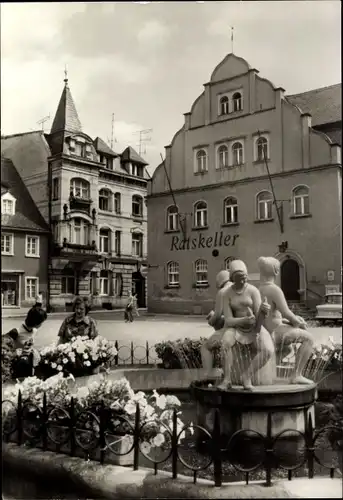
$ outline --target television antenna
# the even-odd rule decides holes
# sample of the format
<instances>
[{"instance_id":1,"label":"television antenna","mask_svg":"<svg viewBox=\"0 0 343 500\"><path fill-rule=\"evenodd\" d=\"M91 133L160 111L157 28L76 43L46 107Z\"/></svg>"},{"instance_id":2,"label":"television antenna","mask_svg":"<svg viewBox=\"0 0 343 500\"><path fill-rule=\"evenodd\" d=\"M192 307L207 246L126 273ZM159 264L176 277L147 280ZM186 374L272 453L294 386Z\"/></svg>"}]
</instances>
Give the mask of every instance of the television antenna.
<instances>
[{"instance_id":1,"label":"television antenna","mask_svg":"<svg viewBox=\"0 0 343 500\"><path fill-rule=\"evenodd\" d=\"M139 150L139 155L146 154L146 143L151 141L151 137L147 136L154 130L152 129L145 129L135 132L135 134L139 134L139 144L138 142ZM144 147L144 151L143 149Z\"/></svg>"},{"instance_id":2,"label":"television antenna","mask_svg":"<svg viewBox=\"0 0 343 500\"><path fill-rule=\"evenodd\" d=\"M41 125L42 129L43 133L44 131L44 126L45 122L49 121L50 119L50 113L49 115L44 117L37 122L37 124Z\"/></svg>"}]
</instances>

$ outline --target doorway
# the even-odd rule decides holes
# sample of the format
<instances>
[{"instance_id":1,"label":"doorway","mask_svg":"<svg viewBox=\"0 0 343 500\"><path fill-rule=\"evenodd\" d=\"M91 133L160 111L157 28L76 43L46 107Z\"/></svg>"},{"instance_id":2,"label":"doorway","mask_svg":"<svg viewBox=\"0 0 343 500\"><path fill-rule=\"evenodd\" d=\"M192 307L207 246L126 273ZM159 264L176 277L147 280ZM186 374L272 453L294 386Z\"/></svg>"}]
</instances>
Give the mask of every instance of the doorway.
<instances>
[{"instance_id":1,"label":"doorway","mask_svg":"<svg viewBox=\"0 0 343 500\"><path fill-rule=\"evenodd\" d=\"M298 291L300 288L300 279L299 264L295 260L290 258L284 261L281 266L281 287L284 293L285 297L287 301L300 301L300 296Z\"/></svg>"},{"instance_id":2,"label":"doorway","mask_svg":"<svg viewBox=\"0 0 343 500\"><path fill-rule=\"evenodd\" d=\"M2 307L11 307L19 305L19 276L8 276L6 277L2 277L1 286L2 303Z\"/></svg>"},{"instance_id":3,"label":"doorway","mask_svg":"<svg viewBox=\"0 0 343 500\"><path fill-rule=\"evenodd\" d=\"M142 308L146 307L145 281L145 279L139 271L132 273L132 292L133 294L137 294L137 307Z\"/></svg>"}]
</instances>

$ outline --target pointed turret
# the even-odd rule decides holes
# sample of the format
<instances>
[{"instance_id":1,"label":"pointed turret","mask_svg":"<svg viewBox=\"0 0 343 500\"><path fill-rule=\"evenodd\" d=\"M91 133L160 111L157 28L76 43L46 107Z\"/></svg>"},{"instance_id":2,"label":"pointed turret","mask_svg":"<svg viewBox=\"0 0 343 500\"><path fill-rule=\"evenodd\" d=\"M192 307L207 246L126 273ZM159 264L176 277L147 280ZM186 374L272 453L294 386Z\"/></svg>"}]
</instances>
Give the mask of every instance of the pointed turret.
<instances>
[{"instance_id":1,"label":"pointed turret","mask_svg":"<svg viewBox=\"0 0 343 500\"><path fill-rule=\"evenodd\" d=\"M66 77L64 80L65 85L59 102L59 103L54 120L52 126L50 134L53 134L61 131L75 133L82 131L81 123L78 116L76 109L68 84L68 80Z\"/></svg>"}]
</instances>

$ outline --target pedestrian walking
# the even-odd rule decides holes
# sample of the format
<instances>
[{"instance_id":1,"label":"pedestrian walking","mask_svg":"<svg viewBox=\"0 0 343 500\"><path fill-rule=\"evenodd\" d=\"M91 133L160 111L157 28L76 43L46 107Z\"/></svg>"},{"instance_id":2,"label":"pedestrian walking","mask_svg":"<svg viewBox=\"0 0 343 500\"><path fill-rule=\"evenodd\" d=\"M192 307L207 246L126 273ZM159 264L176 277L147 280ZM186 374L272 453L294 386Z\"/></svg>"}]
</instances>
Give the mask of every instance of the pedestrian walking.
<instances>
[{"instance_id":1,"label":"pedestrian walking","mask_svg":"<svg viewBox=\"0 0 343 500\"><path fill-rule=\"evenodd\" d=\"M132 313L134 305L134 298L131 291L130 290L128 300L127 305L126 305L124 314L125 322L133 322L133 315Z\"/></svg>"},{"instance_id":2,"label":"pedestrian walking","mask_svg":"<svg viewBox=\"0 0 343 500\"><path fill-rule=\"evenodd\" d=\"M135 294L137 293L133 294L133 306L132 313L136 315L138 317L140 316L138 311L137 298L137 294Z\"/></svg>"}]
</instances>

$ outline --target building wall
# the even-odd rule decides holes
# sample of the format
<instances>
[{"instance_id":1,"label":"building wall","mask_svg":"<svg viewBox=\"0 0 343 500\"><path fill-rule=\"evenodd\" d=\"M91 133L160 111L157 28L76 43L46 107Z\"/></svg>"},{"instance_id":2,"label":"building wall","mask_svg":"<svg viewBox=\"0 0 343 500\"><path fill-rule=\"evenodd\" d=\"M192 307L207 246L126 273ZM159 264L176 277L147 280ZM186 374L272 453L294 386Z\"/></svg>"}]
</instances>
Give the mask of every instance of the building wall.
<instances>
[{"instance_id":1,"label":"building wall","mask_svg":"<svg viewBox=\"0 0 343 500\"><path fill-rule=\"evenodd\" d=\"M2 255L2 281L7 279L8 275L20 276L20 288L19 292L20 302L16 305L23 307L31 306L34 302L34 299L28 301L25 296L25 277L37 277L39 281L38 290L43 292L44 297L46 297L47 290L48 262L48 240L46 235L39 235L40 239L40 257L26 257L25 254L26 234L30 234L32 236L38 236L38 234L12 231L2 228L2 234L14 234L14 256Z\"/></svg>"},{"instance_id":2,"label":"building wall","mask_svg":"<svg viewBox=\"0 0 343 500\"><path fill-rule=\"evenodd\" d=\"M148 292L148 309L157 312L205 313L212 307L215 294L215 276L224 266L225 259L229 257L242 258L247 264L252 282L259 283L256 261L260 255L274 255L281 261L288 257L298 262L300 271L300 298L312 305L325 293L325 285L329 284L327 270L335 271L335 283L340 284L341 254L340 226L341 216L338 181L340 165L340 148L333 144L326 135L311 129L311 118L283 98L284 89L273 87L271 82L262 78L241 59L231 55L216 67L203 93L195 100L190 113L185 113L185 124L175 135L170 145L166 149L166 161L156 169L148 190L148 253L149 257ZM266 136L269 142L268 170L272 177L276 200L283 200L284 233L279 228L275 206L272 221L256 222L256 195L263 190L271 191L265 161L255 161L254 144L259 134ZM244 145L244 164L217 169L216 146L224 142L231 143L240 139ZM185 219L186 237L179 233L167 233L166 228L166 210L173 202L165 170L168 174L179 211ZM292 218L292 190L299 185L307 185L310 193L310 215L302 217ZM218 95L238 89L243 95L243 110L218 117ZM223 226L223 200L230 195L238 199L239 224ZM208 205L208 229L193 229L194 202L205 200ZM199 257L208 261L209 287L196 288L194 265ZM180 288L167 288L167 263L171 261L179 262ZM205 148L209 154L207 172L197 173L194 168L195 150ZM280 254L278 246L284 241L289 242L286 254ZM190 238L190 249L183 250L183 240ZM220 252L216 258L211 254L215 247ZM330 196L330 204L323 201Z\"/></svg>"}]
</instances>

